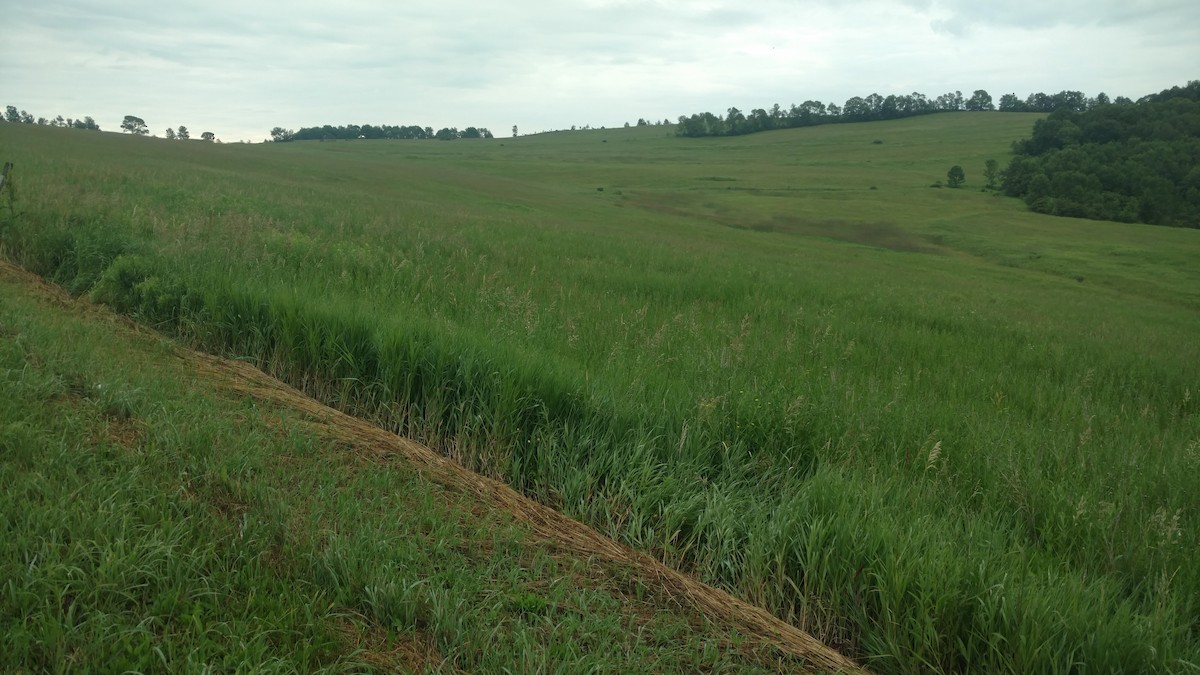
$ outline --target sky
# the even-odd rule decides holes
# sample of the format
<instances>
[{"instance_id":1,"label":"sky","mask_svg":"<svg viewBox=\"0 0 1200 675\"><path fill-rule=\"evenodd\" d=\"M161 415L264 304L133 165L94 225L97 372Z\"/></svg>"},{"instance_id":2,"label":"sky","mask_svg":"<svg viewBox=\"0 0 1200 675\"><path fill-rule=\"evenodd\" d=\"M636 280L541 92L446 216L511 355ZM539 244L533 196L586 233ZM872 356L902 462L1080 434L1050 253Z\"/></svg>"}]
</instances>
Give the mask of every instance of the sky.
<instances>
[{"instance_id":1,"label":"sky","mask_svg":"<svg viewBox=\"0 0 1200 675\"><path fill-rule=\"evenodd\" d=\"M226 142L263 140L272 128L369 123L445 127L487 127L498 136L583 126L620 126L638 119L673 120L684 114L789 105L811 99L840 104L852 96L987 91L998 101L1001 94L1074 90L1134 98L1200 78L1200 3L1193 0L993 0L733 1L519 0L492 3L446 0L418 3L368 1L260 0L6 0L0 16L0 102L46 118L92 116L105 131L115 131L128 113L143 118L155 135L185 124L195 137L207 130Z\"/></svg>"}]
</instances>

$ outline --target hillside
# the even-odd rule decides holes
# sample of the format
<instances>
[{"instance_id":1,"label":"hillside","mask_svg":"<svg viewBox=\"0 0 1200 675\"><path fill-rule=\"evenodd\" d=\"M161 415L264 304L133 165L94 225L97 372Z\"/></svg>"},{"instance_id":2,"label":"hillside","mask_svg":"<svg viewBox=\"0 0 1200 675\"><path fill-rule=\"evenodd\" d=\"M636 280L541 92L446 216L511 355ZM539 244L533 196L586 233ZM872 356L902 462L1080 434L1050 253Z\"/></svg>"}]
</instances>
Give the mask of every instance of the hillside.
<instances>
[{"instance_id":1,"label":"hillside","mask_svg":"<svg viewBox=\"0 0 1200 675\"><path fill-rule=\"evenodd\" d=\"M311 142L246 146L195 144L38 128L0 127L0 152L17 164L17 217L0 220L5 252L33 270L210 351L249 360L328 404L398 431L667 563L755 603L882 671L1178 670L1199 660L1200 575L1189 562L1200 538L1193 516L1200 470L1197 382L1200 236L1190 231L1048 217L979 189L986 159L1005 161L1012 140L1027 136L1037 115L995 113L808 128L732 138L681 139L662 127L570 132L495 140ZM964 189L930 188L955 163L967 169Z\"/></svg>"},{"instance_id":2,"label":"hillside","mask_svg":"<svg viewBox=\"0 0 1200 675\"><path fill-rule=\"evenodd\" d=\"M0 505L9 523L0 559L9 587L0 607L0 664L5 670L201 668L356 671L573 670L806 672L855 666L799 632L721 593L680 575L409 441L329 409L245 364L197 353L123 323L101 308L69 296L0 260L0 475L10 487Z\"/></svg>"}]
</instances>

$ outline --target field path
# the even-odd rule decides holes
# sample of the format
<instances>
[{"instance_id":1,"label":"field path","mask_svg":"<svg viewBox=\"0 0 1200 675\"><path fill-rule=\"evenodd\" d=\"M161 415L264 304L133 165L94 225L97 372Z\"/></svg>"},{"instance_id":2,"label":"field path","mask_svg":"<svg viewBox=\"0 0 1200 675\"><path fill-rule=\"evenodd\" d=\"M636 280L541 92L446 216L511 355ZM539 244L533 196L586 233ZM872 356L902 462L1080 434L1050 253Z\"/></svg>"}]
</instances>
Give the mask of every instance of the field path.
<instances>
[{"instance_id":1,"label":"field path","mask_svg":"<svg viewBox=\"0 0 1200 675\"><path fill-rule=\"evenodd\" d=\"M858 664L825 645L821 641L757 607L669 567L648 556L603 535L584 524L525 497L499 481L476 474L427 447L322 404L248 364L191 350L175 343L174 355L188 362L202 380L218 388L298 411L317 434L346 445L381 462L406 464L439 485L471 496L483 508L505 510L545 542L575 556L631 567L648 582L658 584L666 595L715 623L735 628L749 640L810 663L813 672L866 672ZM0 275L20 281L35 294L53 303L83 312L105 312L109 310L70 297L63 289L0 259Z\"/></svg>"}]
</instances>

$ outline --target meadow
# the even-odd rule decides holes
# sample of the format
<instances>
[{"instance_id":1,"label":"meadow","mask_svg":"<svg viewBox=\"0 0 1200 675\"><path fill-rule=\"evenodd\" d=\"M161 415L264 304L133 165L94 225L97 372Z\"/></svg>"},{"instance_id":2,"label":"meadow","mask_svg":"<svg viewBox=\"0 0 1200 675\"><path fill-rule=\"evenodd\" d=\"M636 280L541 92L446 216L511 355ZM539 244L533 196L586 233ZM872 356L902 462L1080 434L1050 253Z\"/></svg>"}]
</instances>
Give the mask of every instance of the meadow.
<instances>
[{"instance_id":1,"label":"meadow","mask_svg":"<svg viewBox=\"0 0 1200 675\"><path fill-rule=\"evenodd\" d=\"M1200 668L1200 522L1200 389L1200 231L1047 217L979 188L985 159L1006 160L1010 142L1029 133L1035 114L942 114L892 122L824 126L732 138L676 139L669 127L577 131L484 141L368 141L217 145L0 125L0 160L15 161L15 201L0 217L2 253L51 280L207 350L251 361L321 400L413 438L691 574L762 606L880 671L1191 671ZM931 188L954 163L967 169L961 189Z\"/></svg>"},{"instance_id":2,"label":"meadow","mask_svg":"<svg viewBox=\"0 0 1200 675\"><path fill-rule=\"evenodd\" d=\"M750 624L750 634L680 598L659 572L620 556L580 555L596 538L548 536L488 490L472 491L479 478L441 459L448 472L414 458L413 445L359 420L362 428L250 367L190 351L0 262L0 482L5 535L0 545L0 670L7 672L119 671L126 672L771 672L812 670L820 655L781 646Z\"/></svg>"}]
</instances>

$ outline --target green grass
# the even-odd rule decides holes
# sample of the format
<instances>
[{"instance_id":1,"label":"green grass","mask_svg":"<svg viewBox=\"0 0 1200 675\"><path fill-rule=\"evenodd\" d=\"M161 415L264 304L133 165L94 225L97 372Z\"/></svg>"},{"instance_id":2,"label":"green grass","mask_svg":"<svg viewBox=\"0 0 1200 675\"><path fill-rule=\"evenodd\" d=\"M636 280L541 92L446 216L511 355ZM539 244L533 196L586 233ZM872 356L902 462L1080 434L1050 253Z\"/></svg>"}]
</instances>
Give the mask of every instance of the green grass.
<instances>
[{"instance_id":1,"label":"green grass","mask_svg":"<svg viewBox=\"0 0 1200 675\"><path fill-rule=\"evenodd\" d=\"M963 114L708 139L677 139L661 128L575 132L481 142L358 142L217 146L0 126L0 152L16 162L19 216L0 225L8 255L49 277L214 351L245 357L333 404L435 445L454 458L809 629L883 671L1188 671L1200 665L1200 576L1191 554L1200 544L1199 368L1200 232L1038 216L980 189L984 160L1001 159L1036 116ZM930 188L955 163L967 169L964 189Z\"/></svg>"},{"instance_id":2,"label":"green grass","mask_svg":"<svg viewBox=\"0 0 1200 675\"><path fill-rule=\"evenodd\" d=\"M745 643L739 635L678 606L656 583L620 566L573 558L528 534L505 513L486 511L462 494L432 485L404 464L369 460L365 450L324 441L301 424L302 414L221 393L220 382L198 375L169 343L133 333L103 314L56 307L0 271L0 479L7 487L0 497L4 523L0 555L0 668L6 672L113 671L343 672L428 670L454 672L619 672L772 671L801 664Z\"/></svg>"}]
</instances>

